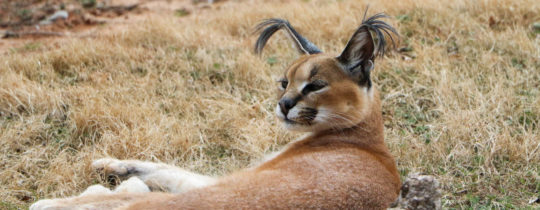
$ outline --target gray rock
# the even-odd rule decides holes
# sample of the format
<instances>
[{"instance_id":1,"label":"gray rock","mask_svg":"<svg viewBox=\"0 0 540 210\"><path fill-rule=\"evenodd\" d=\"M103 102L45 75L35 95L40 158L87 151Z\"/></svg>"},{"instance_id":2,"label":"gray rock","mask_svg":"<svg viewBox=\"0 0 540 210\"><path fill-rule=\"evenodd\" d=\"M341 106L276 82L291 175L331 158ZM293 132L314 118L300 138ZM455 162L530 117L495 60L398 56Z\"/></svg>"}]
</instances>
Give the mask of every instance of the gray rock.
<instances>
[{"instance_id":1,"label":"gray rock","mask_svg":"<svg viewBox=\"0 0 540 210\"><path fill-rule=\"evenodd\" d=\"M401 190L398 200L396 202L397 208L393 209L422 209L420 210L429 209L433 209L437 210L441 209L441 193L439 187L439 182L432 176L423 175L415 174L410 174L403 184Z\"/></svg>"},{"instance_id":2,"label":"gray rock","mask_svg":"<svg viewBox=\"0 0 540 210\"><path fill-rule=\"evenodd\" d=\"M40 22L41 25L46 25L50 24L55 21L59 19L67 19L69 17L69 13L67 11L63 10L60 10Z\"/></svg>"}]
</instances>

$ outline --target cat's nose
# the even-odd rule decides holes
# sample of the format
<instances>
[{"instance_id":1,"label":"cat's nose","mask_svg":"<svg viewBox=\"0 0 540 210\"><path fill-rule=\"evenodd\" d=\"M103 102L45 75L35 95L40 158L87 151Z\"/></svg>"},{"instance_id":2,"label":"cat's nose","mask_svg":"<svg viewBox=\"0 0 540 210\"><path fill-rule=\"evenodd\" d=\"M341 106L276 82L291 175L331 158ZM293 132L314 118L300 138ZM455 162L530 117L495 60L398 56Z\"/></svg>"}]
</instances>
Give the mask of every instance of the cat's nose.
<instances>
[{"instance_id":1,"label":"cat's nose","mask_svg":"<svg viewBox=\"0 0 540 210\"><path fill-rule=\"evenodd\" d=\"M290 98L283 98L279 101L278 105L279 104L281 110L285 117L286 117L290 109L294 107L296 104L297 102L298 101Z\"/></svg>"}]
</instances>

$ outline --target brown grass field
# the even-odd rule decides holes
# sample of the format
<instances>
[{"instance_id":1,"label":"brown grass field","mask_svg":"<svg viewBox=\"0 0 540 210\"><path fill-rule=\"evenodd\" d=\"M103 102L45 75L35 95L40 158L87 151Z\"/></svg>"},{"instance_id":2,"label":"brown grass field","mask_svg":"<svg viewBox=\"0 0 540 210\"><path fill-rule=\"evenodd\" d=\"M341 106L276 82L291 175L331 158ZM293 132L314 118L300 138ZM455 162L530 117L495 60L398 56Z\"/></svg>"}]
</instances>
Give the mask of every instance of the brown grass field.
<instances>
[{"instance_id":1,"label":"brown grass field","mask_svg":"<svg viewBox=\"0 0 540 210\"><path fill-rule=\"evenodd\" d=\"M70 196L81 192L91 184L100 183L109 186L108 181L90 169L91 160L103 157L161 161L206 174L222 175L245 167L265 154L276 150L301 134L286 132L274 116L276 81L290 62L298 56L282 32L272 38L262 57L253 54L254 41L253 28L263 18L277 17L286 18L302 33L326 52L339 54L352 33L360 23L367 3L370 7L368 16L383 11L393 18L388 20L401 34L400 51L395 50L377 62L372 78L382 94L386 141L396 158L402 177L414 172L433 175L442 183L443 208L522 208L537 209L540 204L529 200L540 196L540 34L533 24L540 22L540 0L467 1L407 0L355 1L351 0L271 1L230 0L185 16L176 15L174 11L150 13L120 28L105 24L96 36L28 40L24 45L4 50L0 55L0 209L26 208L37 199Z\"/></svg>"}]
</instances>

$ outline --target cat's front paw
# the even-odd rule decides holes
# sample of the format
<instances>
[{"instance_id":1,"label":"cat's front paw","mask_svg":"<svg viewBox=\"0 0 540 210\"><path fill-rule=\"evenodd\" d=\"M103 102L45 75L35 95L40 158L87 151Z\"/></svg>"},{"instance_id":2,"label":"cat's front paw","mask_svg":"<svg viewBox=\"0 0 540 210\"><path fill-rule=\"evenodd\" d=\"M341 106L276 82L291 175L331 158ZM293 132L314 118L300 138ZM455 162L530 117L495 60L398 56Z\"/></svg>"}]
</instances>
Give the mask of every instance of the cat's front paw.
<instances>
[{"instance_id":1,"label":"cat's front paw","mask_svg":"<svg viewBox=\"0 0 540 210\"><path fill-rule=\"evenodd\" d=\"M126 176L130 174L130 170L128 166L121 161L117 159L111 158L104 158L93 161L92 166L93 169L97 171L107 175Z\"/></svg>"}]
</instances>

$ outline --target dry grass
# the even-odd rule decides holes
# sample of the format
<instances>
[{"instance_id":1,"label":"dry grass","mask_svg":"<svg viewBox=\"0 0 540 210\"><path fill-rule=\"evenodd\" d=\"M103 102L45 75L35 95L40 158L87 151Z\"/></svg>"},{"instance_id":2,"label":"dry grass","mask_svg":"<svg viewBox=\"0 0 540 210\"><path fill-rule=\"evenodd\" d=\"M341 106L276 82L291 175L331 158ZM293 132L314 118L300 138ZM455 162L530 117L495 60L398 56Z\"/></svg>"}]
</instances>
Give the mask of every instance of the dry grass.
<instances>
[{"instance_id":1,"label":"dry grass","mask_svg":"<svg viewBox=\"0 0 540 210\"><path fill-rule=\"evenodd\" d=\"M263 57L257 57L251 53L255 37L249 35L253 26L261 19L271 17L286 17L305 35L327 52L338 53L362 18L365 3L350 0L339 1L307 1L271 3L264 1L232 1L224 3L219 9L205 11L180 18L171 13L150 17L142 23L95 38L65 40L56 44L37 41L3 55L0 64L0 208L23 208L36 199L67 196L80 192L91 184L107 182L90 170L89 163L94 159L107 156L167 162L203 173L222 174L244 167L267 152L275 150L297 135L286 132L273 116L275 80L297 55L282 33L272 39ZM448 208L539 208L538 204L529 207L527 200L540 195L540 35L531 28L532 23L540 20L540 2L534 0L512 1L450 1L446 3L433 0L414 1L410 0L388 1L370 1L370 14L383 11L394 17L390 22L402 33L401 47L407 47L404 53L393 53L377 63L374 80L382 92L387 142L396 158L403 176L410 172L433 174L442 182L444 194L443 205Z\"/></svg>"}]
</instances>

